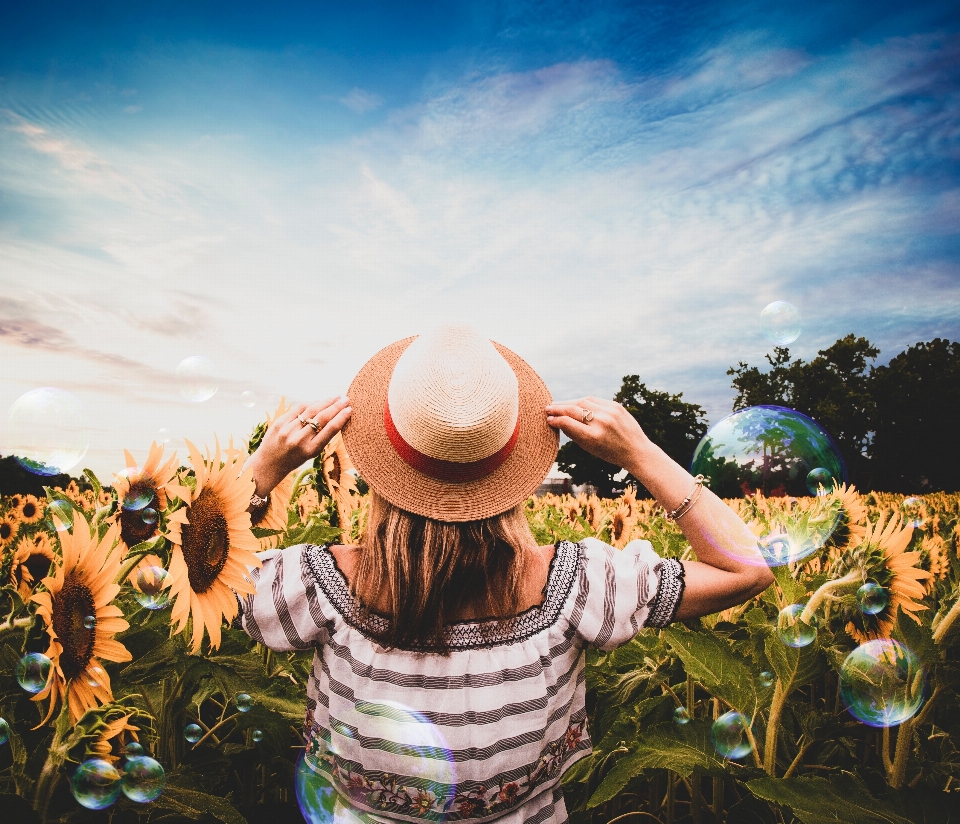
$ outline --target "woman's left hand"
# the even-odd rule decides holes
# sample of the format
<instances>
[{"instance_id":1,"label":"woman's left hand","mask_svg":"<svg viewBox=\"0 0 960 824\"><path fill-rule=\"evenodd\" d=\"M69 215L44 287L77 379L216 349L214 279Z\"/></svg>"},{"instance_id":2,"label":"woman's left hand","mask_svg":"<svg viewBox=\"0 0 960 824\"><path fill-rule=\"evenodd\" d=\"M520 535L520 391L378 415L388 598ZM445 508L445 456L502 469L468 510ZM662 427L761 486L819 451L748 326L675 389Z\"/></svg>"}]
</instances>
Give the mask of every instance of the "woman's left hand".
<instances>
[{"instance_id":1,"label":"woman's left hand","mask_svg":"<svg viewBox=\"0 0 960 824\"><path fill-rule=\"evenodd\" d=\"M352 411L347 397L337 397L310 404L297 404L274 421L267 430L259 448L247 464L253 471L257 494L264 497L271 490L288 474L307 461L316 457L348 420Z\"/></svg>"}]
</instances>

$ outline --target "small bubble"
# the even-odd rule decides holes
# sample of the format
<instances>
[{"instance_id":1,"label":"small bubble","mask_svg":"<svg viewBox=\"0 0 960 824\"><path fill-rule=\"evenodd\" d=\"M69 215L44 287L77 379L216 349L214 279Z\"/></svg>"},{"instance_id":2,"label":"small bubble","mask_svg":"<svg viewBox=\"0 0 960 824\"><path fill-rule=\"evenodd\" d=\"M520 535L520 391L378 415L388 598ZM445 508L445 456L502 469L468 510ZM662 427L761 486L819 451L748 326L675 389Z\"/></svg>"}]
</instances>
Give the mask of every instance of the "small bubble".
<instances>
[{"instance_id":1,"label":"small bubble","mask_svg":"<svg viewBox=\"0 0 960 824\"><path fill-rule=\"evenodd\" d=\"M189 724L184 729L184 737L189 743L194 744L200 740L203 734L200 726L196 724Z\"/></svg>"},{"instance_id":2,"label":"small bubble","mask_svg":"<svg viewBox=\"0 0 960 824\"><path fill-rule=\"evenodd\" d=\"M121 792L121 776L117 769L108 761L94 757L83 762L74 773L71 782L71 791L77 802L88 809L99 810L105 809L115 802Z\"/></svg>"},{"instance_id":3,"label":"small bubble","mask_svg":"<svg viewBox=\"0 0 960 824\"><path fill-rule=\"evenodd\" d=\"M761 324L764 336L772 343L778 346L784 346L793 342L800 336L801 330L800 313L794 305L786 301L776 301L767 305L761 313Z\"/></svg>"},{"instance_id":4,"label":"small bubble","mask_svg":"<svg viewBox=\"0 0 960 824\"><path fill-rule=\"evenodd\" d=\"M9 739L10 728L8 722L4 719L0 717L0 745L7 743Z\"/></svg>"},{"instance_id":5,"label":"small bubble","mask_svg":"<svg viewBox=\"0 0 960 824\"><path fill-rule=\"evenodd\" d=\"M673 716L675 722L679 725L686 725L690 720L690 715L686 708L682 706L678 706L674 711Z\"/></svg>"},{"instance_id":6,"label":"small bubble","mask_svg":"<svg viewBox=\"0 0 960 824\"><path fill-rule=\"evenodd\" d=\"M180 394L185 400L195 403L201 403L207 401L215 395L219 387L219 381L216 374L216 366L212 360L203 356L190 356L181 361L176 370Z\"/></svg>"},{"instance_id":7,"label":"small bubble","mask_svg":"<svg viewBox=\"0 0 960 824\"><path fill-rule=\"evenodd\" d=\"M123 751L125 756L130 757L142 755L144 752L144 748L137 742L130 742L125 746Z\"/></svg>"},{"instance_id":8,"label":"small bubble","mask_svg":"<svg viewBox=\"0 0 960 824\"><path fill-rule=\"evenodd\" d=\"M55 499L48 504L46 508L46 514L49 528L58 532L64 532L69 530L73 525L74 510L71 504L64 500L60 499Z\"/></svg>"},{"instance_id":9,"label":"small bubble","mask_svg":"<svg viewBox=\"0 0 960 824\"><path fill-rule=\"evenodd\" d=\"M249 390L247 390L241 393L241 405L247 408L253 408L257 403L257 397L255 393Z\"/></svg>"},{"instance_id":10,"label":"small bubble","mask_svg":"<svg viewBox=\"0 0 960 824\"><path fill-rule=\"evenodd\" d=\"M136 579L137 585L134 593L136 599L141 606L151 610L159 610L168 605L168 591L163 587L169 574L161 567L151 565L139 568Z\"/></svg>"},{"instance_id":11,"label":"small bubble","mask_svg":"<svg viewBox=\"0 0 960 824\"><path fill-rule=\"evenodd\" d=\"M150 525L156 524L158 517L157 511L151 507L146 507L141 514L141 518L144 523Z\"/></svg>"},{"instance_id":12,"label":"small bubble","mask_svg":"<svg viewBox=\"0 0 960 824\"><path fill-rule=\"evenodd\" d=\"M87 615L83 620L83 625L85 629L90 630L95 630L97 622L95 615Z\"/></svg>"},{"instance_id":13,"label":"small bubble","mask_svg":"<svg viewBox=\"0 0 960 824\"><path fill-rule=\"evenodd\" d=\"M139 755L128 758L124 767L124 771L121 783L121 788L125 796L134 802L143 803L151 802L160 796L165 787L166 779L165 772L161 764L150 756Z\"/></svg>"},{"instance_id":14,"label":"small bubble","mask_svg":"<svg viewBox=\"0 0 960 824\"><path fill-rule=\"evenodd\" d=\"M882 611L888 605L888 594L886 589L874 582L868 581L859 588L856 594L856 600L861 611L866 614L874 615Z\"/></svg>"},{"instance_id":15,"label":"small bubble","mask_svg":"<svg viewBox=\"0 0 960 824\"><path fill-rule=\"evenodd\" d=\"M161 427L157 433L157 439L159 443L164 444L169 443L172 437L172 433L171 430L165 427Z\"/></svg>"},{"instance_id":16,"label":"small bubble","mask_svg":"<svg viewBox=\"0 0 960 824\"><path fill-rule=\"evenodd\" d=\"M244 713L249 711L254 706L254 701L250 695L245 693L236 694L235 703L237 710Z\"/></svg>"},{"instance_id":17,"label":"small bubble","mask_svg":"<svg viewBox=\"0 0 960 824\"><path fill-rule=\"evenodd\" d=\"M925 522L924 504L922 499L917 497L907 497L901 503L901 508L903 513L904 521L915 529L923 526Z\"/></svg>"},{"instance_id":18,"label":"small bubble","mask_svg":"<svg viewBox=\"0 0 960 824\"><path fill-rule=\"evenodd\" d=\"M779 614L778 619L777 632L784 644L797 648L807 646L817 638L816 619L811 616L809 623L800 619L805 608L803 604L794 604L784 608Z\"/></svg>"},{"instance_id":19,"label":"small bubble","mask_svg":"<svg viewBox=\"0 0 960 824\"><path fill-rule=\"evenodd\" d=\"M84 680L87 685L93 688L97 688L103 686L105 682L105 672L102 667L95 665L85 670L84 675Z\"/></svg>"},{"instance_id":20,"label":"small bubble","mask_svg":"<svg viewBox=\"0 0 960 824\"><path fill-rule=\"evenodd\" d=\"M29 653L20 659L16 673L17 681L25 691L35 694L42 691L46 685L49 677L51 666L51 659L41 653Z\"/></svg>"},{"instance_id":21,"label":"small bubble","mask_svg":"<svg viewBox=\"0 0 960 824\"><path fill-rule=\"evenodd\" d=\"M254 729L251 734L252 742L260 742L263 737L263 732L259 729Z\"/></svg>"},{"instance_id":22,"label":"small bubble","mask_svg":"<svg viewBox=\"0 0 960 824\"><path fill-rule=\"evenodd\" d=\"M751 723L741 712L731 711L720 716L713 724L711 730L711 738L715 748L722 757L730 759L736 759L748 755L752 750L752 746L748 732Z\"/></svg>"},{"instance_id":23,"label":"small bubble","mask_svg":"<svg viewBox=\"0 0 960 824\"><path fill-rule=\"evenodd\" d=\"M771 672L767 671L762 671L759 676L759 682L763 688L768 688L774 685L775 680L774 676Z\"/></svg>"},{"instance_id":24,"label":"small bubble","mask_svg":"<svg viewBox=\"0 0 960 824\"><path fill-rule=\"evenodd\" d=\"M822 467L816 467L807 474L806 482L807 488L811 495L827 495L834 491L836 485L830 471Z\"/></svg>"}]
</instances>

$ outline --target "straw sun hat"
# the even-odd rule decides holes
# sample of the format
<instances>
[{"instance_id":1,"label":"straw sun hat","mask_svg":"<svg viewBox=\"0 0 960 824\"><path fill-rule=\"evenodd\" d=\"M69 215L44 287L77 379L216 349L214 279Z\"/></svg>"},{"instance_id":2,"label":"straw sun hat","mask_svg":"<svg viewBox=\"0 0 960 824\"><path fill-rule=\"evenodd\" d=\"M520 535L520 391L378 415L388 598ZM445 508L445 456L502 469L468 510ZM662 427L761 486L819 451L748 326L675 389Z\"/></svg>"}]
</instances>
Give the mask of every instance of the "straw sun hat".
<instances>
[{"instance_id":1,"label":"straw sun hat","mask_svg":"<svg viewBox=\"0 0 960 824\"><path fill-rule=\"evenodd\" d=\"M557 455L558 433L547 425L544 408L552 399L543 381L523 359L502 345L494 343L469 326L445 325L421 336L402 339L382 349L363 366L347 391L354 412L342 431L346 449L363 479L384 498L401 509L437 520L456 522L481 519L499 514L524 501L544 479Z\"/></svg>"}]
</instances>

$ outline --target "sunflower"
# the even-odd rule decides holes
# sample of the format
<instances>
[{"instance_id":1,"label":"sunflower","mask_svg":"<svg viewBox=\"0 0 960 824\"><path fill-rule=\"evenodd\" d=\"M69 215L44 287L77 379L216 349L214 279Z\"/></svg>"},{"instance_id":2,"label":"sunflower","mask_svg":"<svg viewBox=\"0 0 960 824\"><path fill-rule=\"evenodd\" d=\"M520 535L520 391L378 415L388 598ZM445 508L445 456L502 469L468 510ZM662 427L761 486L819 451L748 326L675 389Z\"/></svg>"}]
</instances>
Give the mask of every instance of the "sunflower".
<instances>
[{"instance_id":1,"label":"sunflower","mask_svg":"<svg viewBox=\"0 0 960 824\"><path fill-rule=\"evenodd\" d=\"M349 527L353 511L359 504L359 494L357 490L354 466L347 453L340 433L338 432L324 449L322 471L328 489L337 509L340 527L345 529Z\"/></svg>"},{"instance_id":2,"label":"sunflower","mask_svg":"<svg viewBox=\"0 0 960 824\"><path fill-rule=\"evenodd\" d=\"M31 537L22 537L17 543L13 557L10 575L10 583L18 592L24 601L30 598L38 582L48 574L54 558L50 540L46 533L40 532Z\"/></svg>"},{"instance_id":3,"label":"sunflower","mask_svg":"<svg viewBox=\"0 0 960 824\"><path fill-rule=\"evenodd\" d=\"M20 519L23 524L32 524L38 522L43 517L44 511L43 505L34 495L24 495L17 508L18 514Z\"/></svg>"},{"instance_id":4,"label":"sunflower","mask_svg":"<svg viewBox=\"0 0 960 824\"><path fill-rule=\"evenodd\" d=\"M153 442L142 469L138 469L135 460L129 451L124 450L127 468L124 473L116 475L114 485L120 505L113 519L119 521L121 528L121 540L127 549L155 536L159 528L159 517L144 519L144 514L147 508L159 513L167 507L171 495L185 500L189 491L177 482L177 461L175 452L166 463L161 465L164 447Z\"/></svg>"},{"instance_id":5,"label":"sunflower","mask_svg":"<svg viewBox=\"0 0 960 824\"><path fill-rule=\"evenodd\" d=\"M63 561L55 564L54 574L46 576L42 582L47 591L33 594L31 600L38 604L37 612L43 619L51 642L45 654L53 664L47 685L32 700L51 699L45 722L50 718L61 697L67 700L72 720L75 724L86 710L113 700L109 679L99 659L122 663L131 660L131 653L112 636L128 628L121 609L111 603L121 588L115 583L121 564L121 552L114 548L119 538L119 527L113 524L101 540L92 534L85 518L77 517L71 531L60 533Z\"/></svg>"},{"instance_id":6,"label":"sunflower","mask_svg":"<svg viewBox=\"0 0 960 824\"><path fill-rule=\"evenodd\" d=\"M168 517L168 538L173 545L167 581L173 603L171 621L179 622L177 632L183 632L190 617L193 623L192 650L195 654L200 648L205 628L213 648L220 646L222 620L232 621L238 610L235 594L251 594L256 590L247 570L261 565L254 553L260 548L251 531L250 514L246 511L255 486L250 469L241 471L242 457L238 455L233 461L222 463L219 442L212 460L205 460L189 440L187 444L196 478L196 489L184 491L186 505Z\"/></svg>"},{"instance_id":7,"label":"sunflower","mask_svg":"<svg viewBox=\"0 0 960 824\"><path fill-rule=\"evenodd\" d=\"M18 514L16 510L11 510L0 521L0 548L5 548L12 545L16 539L19 528L20 522Z\"/></svg>"},{"instance_id":8,"label":"sunflower","mask_svg":"<svg viewBox=\"0 0 960 824\"><path fill-rule=\"evenodd\" d=\"M864 581L871 579L886 589L889 597L884 609L873 615L856 613L844 629L860 644L872 639L890 636L899 609L919 624L921 619L915 613L929 608L918 602L927 594L924 582L932 577L931 573L919 567L923 555L918 551L906 552L914 531L910 525L902 525L899 514L883 512L876 524L866 523L863 541L854 552L851 567L860 567ZM889 520L884 520L889 513Z\"/></svg>"},{"instance_id":9,"label":"sunflower","mask_svg":"<svg viewBox=\"0 0 960 824\"><path fill-rule=\"evenodd\" d=\"M633 529L634 523L632 512L630 507L620 503L613 514L610 528L611 538L611 544L617 548L622 548L626 543Z\"/></svg>"},{"instance_id":10,"label":"sunflower","mask_svg":"<svg viewBox=\"0 0 960 824\"><path fill-rule=\"evenodd\" d=\"M842 552L858 546L863 540L867 530L867 510L853 485L840 484L831 495L834 504L839 506L839 512L833 532L828 542L829 546Z\"/></svg>"}]
</instances>

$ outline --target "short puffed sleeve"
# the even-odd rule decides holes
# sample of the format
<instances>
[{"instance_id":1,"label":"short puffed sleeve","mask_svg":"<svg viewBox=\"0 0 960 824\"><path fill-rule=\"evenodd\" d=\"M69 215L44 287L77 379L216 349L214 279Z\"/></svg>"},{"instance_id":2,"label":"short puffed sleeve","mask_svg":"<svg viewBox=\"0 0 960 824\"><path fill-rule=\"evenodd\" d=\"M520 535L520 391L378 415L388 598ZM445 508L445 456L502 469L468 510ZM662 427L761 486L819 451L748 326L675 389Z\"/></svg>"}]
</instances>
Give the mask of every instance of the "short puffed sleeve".
<instances>
[{"instance_id":1,"label":"short puffed sleeve","mask_svg":"<svg viewBox=\"0 0 960 824\"><path fill-rule=\"evenodd\" d=\"M307 556L308 545L299 545L284 549L258 553L262 563L260 569L251 569L251 577L256 586L256 593L239 597L240 612L236 624L254 639L276 652L310 648L328 642L333 627L335 612L323 591L317 584L316 576Z\"/></svg>"},{"instance_id":2,"label":"short puffed sleeve","mask_svg":"<svg viewBox=\"0 0 960 824\"><path fill-rule=\"evenodd\" d=\"M610 650L628 642L644 627L663 628L674 619L684 589L684 572L682 563L674 559L662 559L647 541L634 540L619 550L594 538L582 540L579 575L567 604L568 621L585 645Z\"/></svg>"}]
</instances>

